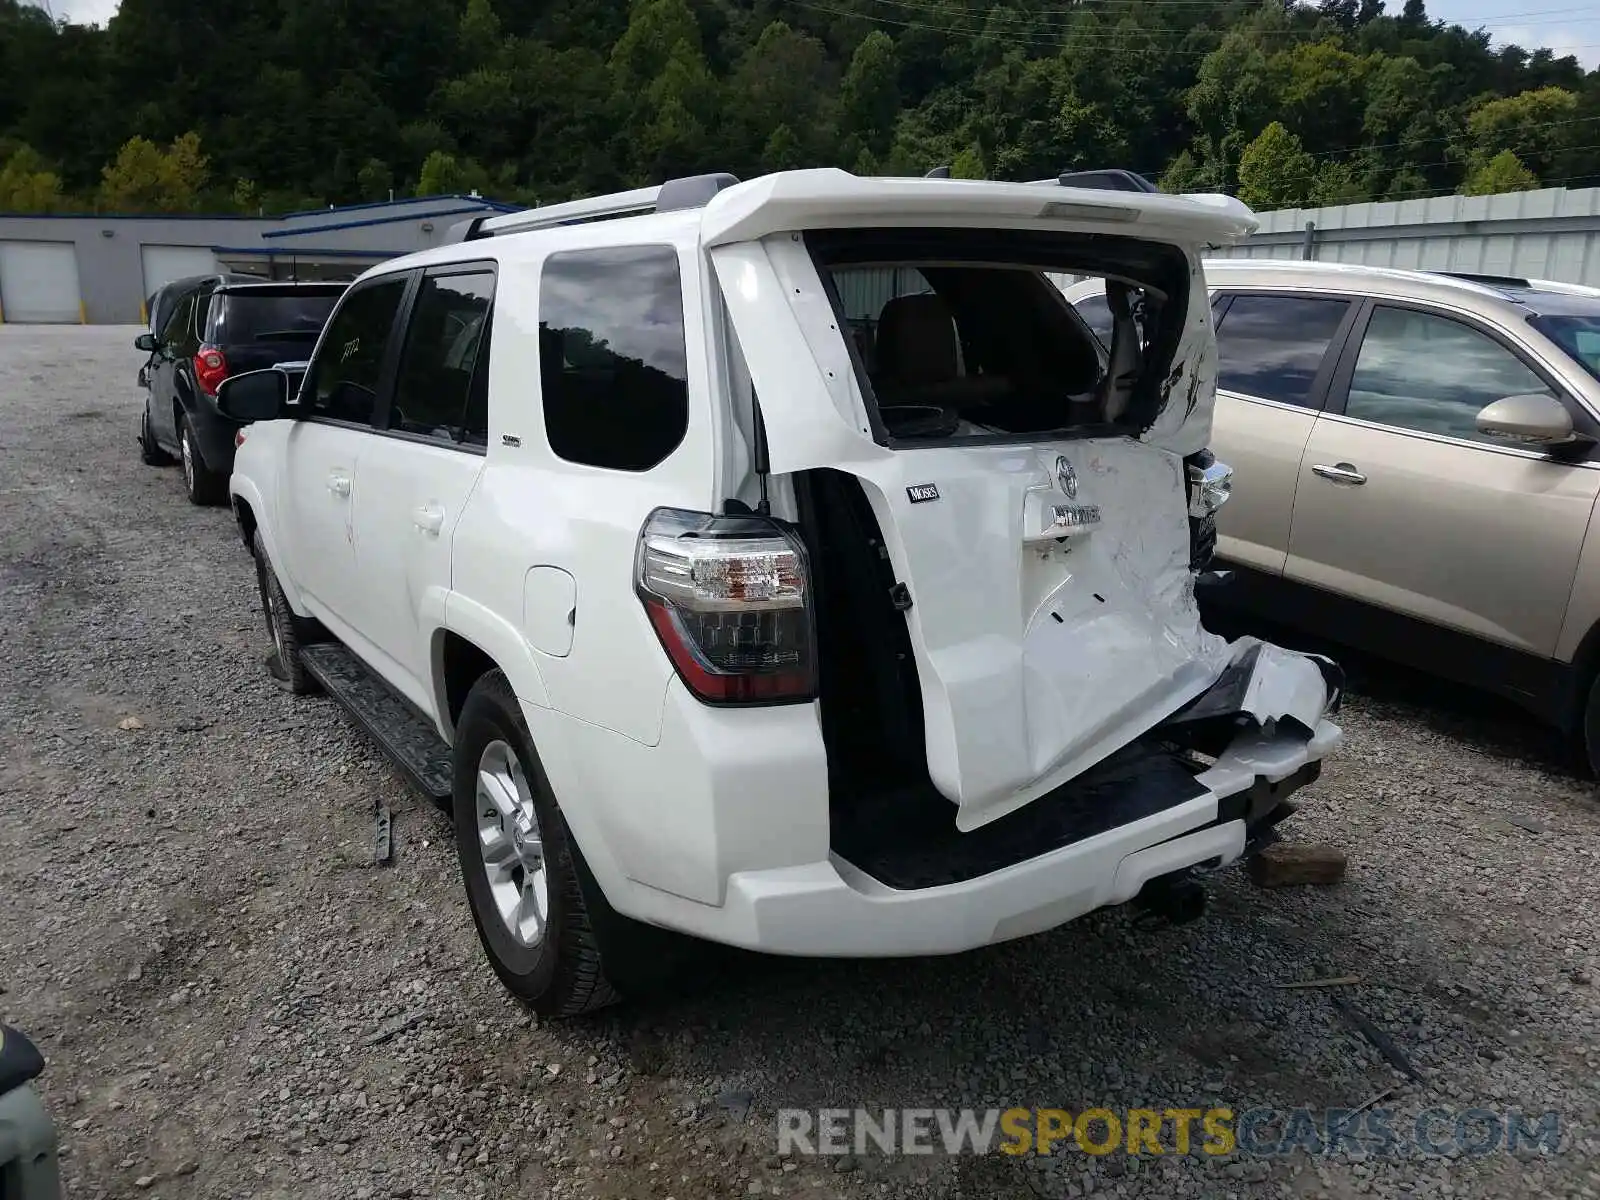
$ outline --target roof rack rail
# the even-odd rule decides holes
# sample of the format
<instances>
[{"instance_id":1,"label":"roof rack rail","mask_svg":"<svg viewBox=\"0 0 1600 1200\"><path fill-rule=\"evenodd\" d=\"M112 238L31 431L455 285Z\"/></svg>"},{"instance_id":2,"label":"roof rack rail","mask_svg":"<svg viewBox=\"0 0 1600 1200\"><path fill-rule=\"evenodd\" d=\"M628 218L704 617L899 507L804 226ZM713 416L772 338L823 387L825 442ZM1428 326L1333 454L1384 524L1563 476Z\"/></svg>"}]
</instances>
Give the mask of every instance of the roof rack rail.
<instances>
[{"instance_id":1,"label":"roof rack rail","mask_svg":"<svg viewBox=\"0 0 1600 1200\"><path fill-rule=\"evenodd\" d=\"M1451 271L1431 271L1435 274L1492 287L1511 287L1527 289L1532 287L1531 281L1526 278L1488 274Z\"/></svg>"},{"instance_id":2,"label":"roof rack rail","mask_svg":"<svg viewBox=\"0 0 1600 1200\"><path fill-rule=\"evenodd\" d=\"M1031 181L1037 184L1090 189L1137 192L1155 194L1161 190L1147 178L1134 172L1122 169L1109 168L1078 171L1062 171L1055 178Z\"/></svg>"},{"instance_id":3,"label":"roof rack rail","mask_svg":"<svg viewBox=\"0 0 1600 1200\"><path fill-rule=\"evenodd\" d=\"M720 191L739 182L735 176L723 172L671 179L660 185L586 198L500 215L475 217L452 226L445 238L447 244L537 229L702 207Z\"/></svg>"}]
</instances>

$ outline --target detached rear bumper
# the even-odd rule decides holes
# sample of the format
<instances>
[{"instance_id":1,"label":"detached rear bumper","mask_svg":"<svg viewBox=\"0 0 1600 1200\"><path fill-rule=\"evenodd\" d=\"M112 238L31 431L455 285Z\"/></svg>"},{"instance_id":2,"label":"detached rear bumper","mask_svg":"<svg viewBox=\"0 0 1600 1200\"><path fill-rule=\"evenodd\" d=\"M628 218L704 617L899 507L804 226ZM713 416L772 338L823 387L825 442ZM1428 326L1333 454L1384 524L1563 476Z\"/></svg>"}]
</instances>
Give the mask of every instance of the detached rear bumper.
<instances>
[{"instance_id":1,"label":"detached rear bumper","mask_svg":"<svg viewBox=\"0 0 1600 1200\"><path fill-rule=\"evenodd\" d=\"M1323 720L1310 740L1290 735L1250 745L1251 760L1267 773L1260 774L1229 755L1197 779L1209 792L1188 803L976 879L914 891L895 891L841 860L791 870L734 875L724 909L740 944L771 952L798 955L887 956L957 952L1048 930L1098 908L1131 901L1151 880L1189 866L1227 866L1244 855L1251 815L1229 799L1244 799L1257 784L1278 785L1272 808L1294 791L1294 776L1339 744L1339 727ZM1223 820L1225 807L1239 814Z\"/></svg>"},{"instance_id":2,"label":"detached rear bumper","mask_svg":"<svg viewBox=\"0 0 1600 1200\"><path fill-rule=\"evenodd\" d=\"M1341 690L1337 667L1259 643L1243 642L1212 689L1144 737L1027 806L969 833L955 829L953 805L924 820L878 822L880 837L848 838L829 822L827 761L812 706L774 706L740 711L700 705L669 683L660 741L648 747L547 709L523 706L558 796L585 795L587 804L564 804L569 824L611 905L626 916L703 938L767 953L828 957L885 957L954 953L1047 930L1094 910L1131 901L1154 879L1191 867L1223 867L1237 860L1295 790L1316 778L1320 762L1343 737L1331 719Z\"/></svg>"},{"instance_id":3,"label":"detached rear bumper","mask_svg":"<svg viewBox=\"0 0 1600 1200\"><path fill-rule=\"evenodd\" d=\"M724 903L714 908L655 891L640 916L694 935L767 953L822 957L888 957L955 953L1048 930L1099 908L1129 902L1153 879L1191 866L1223 867L1244 855L1252 826L1316 773L1313 767L1342 740L1340 729L1323 719L1308 738L1295 731L1268 738L1250 736L1195 779L1205 793L1187 802L983 876L935 887L897 891L836 855L814 863L770 870L737 872L728 878Z\"/></svg>"}]
</instances>

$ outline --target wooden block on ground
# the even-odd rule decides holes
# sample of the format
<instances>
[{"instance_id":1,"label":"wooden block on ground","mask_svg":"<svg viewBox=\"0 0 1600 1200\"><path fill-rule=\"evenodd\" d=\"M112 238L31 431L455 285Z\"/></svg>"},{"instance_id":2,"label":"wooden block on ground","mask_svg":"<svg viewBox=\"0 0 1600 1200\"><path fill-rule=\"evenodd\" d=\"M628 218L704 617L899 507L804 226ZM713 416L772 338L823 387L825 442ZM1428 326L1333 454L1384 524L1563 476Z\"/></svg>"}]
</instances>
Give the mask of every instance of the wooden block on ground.
<instances>
[{"instance_id":1,"label":"wooden block on ground","mask_svg":"<svg viewBox=\"0 0 1600 1200\"><path fill-rule=\"evenodd\" d=\"M1346 854L1340 848L1324 845L1310 845L1279 842L1266 847L1249 860L1249 875L1256 885L1267 888L1305 884L1327 885L1337 883L1344 878L1347 862Z\"/></svg>"}]
</instances>

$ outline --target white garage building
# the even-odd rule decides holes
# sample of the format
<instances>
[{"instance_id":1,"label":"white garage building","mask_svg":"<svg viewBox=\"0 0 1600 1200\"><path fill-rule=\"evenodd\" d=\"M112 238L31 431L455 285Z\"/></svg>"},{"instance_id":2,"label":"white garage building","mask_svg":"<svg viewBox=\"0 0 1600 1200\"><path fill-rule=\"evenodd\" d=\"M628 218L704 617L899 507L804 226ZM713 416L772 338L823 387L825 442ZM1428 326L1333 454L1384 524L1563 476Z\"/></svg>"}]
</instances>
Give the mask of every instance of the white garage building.
<instances>
[{"instance_id":1,"label":"white garage building","mask_svg":"<svg viewBox=\"0 0 1600 1200\"><path fill-rule=\"evenodd\" d=\"M377 261L437 245L451 225L474 214L513 209L478 196L447 195L409 200L303 211L280 218L0 214L0 323L140 324L146 321L145 302L155 290L174 279L222 270L280 279L349 279Z\"/></svg>"}]
</instances>

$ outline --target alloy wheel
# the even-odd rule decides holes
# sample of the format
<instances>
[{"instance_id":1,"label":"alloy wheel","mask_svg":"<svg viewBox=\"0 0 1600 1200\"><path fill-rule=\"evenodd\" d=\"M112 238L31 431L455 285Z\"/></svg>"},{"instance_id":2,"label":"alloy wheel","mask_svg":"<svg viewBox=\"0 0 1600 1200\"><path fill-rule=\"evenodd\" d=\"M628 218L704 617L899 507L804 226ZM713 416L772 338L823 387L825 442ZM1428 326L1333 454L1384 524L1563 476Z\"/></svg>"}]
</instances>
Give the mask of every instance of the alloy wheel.
<instances>
[{"instance_id":1,"label":"alloy wheel","mask_svg":"<svg viewBox=\"0 0 1600 1200\"><path fill-rule=\"evenodd\" d=\"M531 948L542 943L550 916L549 882L540 827L530 785L515 751L505 740L492 740L484 749L480 757L476 786L478 842L483 866L496 912L509 934L520 945Z\"/></svg>"}]
</instances>

